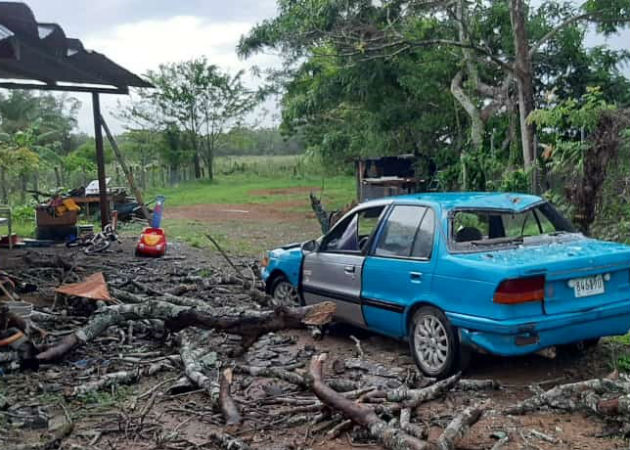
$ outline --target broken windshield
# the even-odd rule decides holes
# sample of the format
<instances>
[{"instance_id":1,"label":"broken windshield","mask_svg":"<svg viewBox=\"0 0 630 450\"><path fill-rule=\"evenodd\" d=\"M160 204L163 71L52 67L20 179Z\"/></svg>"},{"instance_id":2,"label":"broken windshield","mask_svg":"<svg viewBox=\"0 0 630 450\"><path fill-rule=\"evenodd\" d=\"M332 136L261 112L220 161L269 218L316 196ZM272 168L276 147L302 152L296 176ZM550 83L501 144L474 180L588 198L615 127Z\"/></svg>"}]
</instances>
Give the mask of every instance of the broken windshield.
<instances>
[{"instance_id":1,"label":"broken windshield","mask_svg":"<svg viewBox=\"0 0 630 450\"><path fill-rule=\"evenodd\" d=\"M517 212L487 209L476 209L456 210L451 217L451 244L454 249L473 251L477 248L486 248L490 246L509 246L521 244L526 238L540 236L554 236L575 231L570 222L566 219L549 203L542 203L526 210Z\"/></svg>"}]
</instances>

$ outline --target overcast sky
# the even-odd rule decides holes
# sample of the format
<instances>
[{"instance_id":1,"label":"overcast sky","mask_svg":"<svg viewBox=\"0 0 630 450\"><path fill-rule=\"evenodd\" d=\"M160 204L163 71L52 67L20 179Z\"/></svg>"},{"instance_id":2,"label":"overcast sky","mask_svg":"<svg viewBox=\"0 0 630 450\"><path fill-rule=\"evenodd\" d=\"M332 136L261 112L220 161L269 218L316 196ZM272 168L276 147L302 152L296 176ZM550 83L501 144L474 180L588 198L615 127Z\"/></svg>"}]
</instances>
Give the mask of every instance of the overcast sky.
<instances>
[{"instance_id":1,"label":"overcast sky","mask_svg":"<svg viewBox=\"0 0 630 450\"><path fill-rule=\"evenodd\" d=\"M213 63L225 70L236 71L240 69L250 69L254 64L262 68L278 65L280 59L271 55L258 55L243 61L236 56L235 47L240 37L258 22L274 16L276 11L275 0L92 0L28 0L28 4L34 12L37 22L58 22L64 29L68 37L75 37L82 40L86 48L98 51L135 73L142 74L164 62L180 61L204 55ZM102 103L103 112L115 133L122 131L122 126L112 115L117 108L121 96L103 96ZM83 104L79 117L79 129L93 135L90 97L86 95L76 94ZM597 45L607 42L615 48L630 48L630 31L606 40L600 36L589 35L586 44ZM251 86L257 81L249 74L246 79ZM267 109L274 109L272 104L267 104ZM266 119L270 124L270 115Z\"/></svg>"}]
</instances>

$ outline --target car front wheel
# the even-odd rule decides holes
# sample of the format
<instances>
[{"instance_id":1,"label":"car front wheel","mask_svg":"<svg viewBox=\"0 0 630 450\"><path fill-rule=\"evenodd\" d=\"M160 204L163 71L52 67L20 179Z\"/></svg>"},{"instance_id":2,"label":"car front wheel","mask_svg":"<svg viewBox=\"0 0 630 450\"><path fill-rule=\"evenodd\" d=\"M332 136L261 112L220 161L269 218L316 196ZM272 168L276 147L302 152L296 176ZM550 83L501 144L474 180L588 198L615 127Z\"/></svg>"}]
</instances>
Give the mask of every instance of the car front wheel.
<instances>
[{"instance_id":1,"label":"car front wheel","mask_svg":"<svg viewBox=\"0 0 630 450\"><path fill-rule=\"evenodd\" d=\"M296 288L283 276L277 276L272 283L270 291L271 294L274 299L285 305L296 305L300 303L299 296Z\"/></svg>"},{"instance_id":2,"label":"car front wheel","mask_svg":"<svg viewBox=\"0 0 630 450\"><path fill-rule=\"evenodd\" d=\"M445 315L439 309L429 306L425 306L418 309L414 314L411 321L409 340L411 353L419 369L427 376L442 379L460 370L464 370L469 360L470 350L460 346L455 329L451 325Z\"/></svg>"}]
</instances>

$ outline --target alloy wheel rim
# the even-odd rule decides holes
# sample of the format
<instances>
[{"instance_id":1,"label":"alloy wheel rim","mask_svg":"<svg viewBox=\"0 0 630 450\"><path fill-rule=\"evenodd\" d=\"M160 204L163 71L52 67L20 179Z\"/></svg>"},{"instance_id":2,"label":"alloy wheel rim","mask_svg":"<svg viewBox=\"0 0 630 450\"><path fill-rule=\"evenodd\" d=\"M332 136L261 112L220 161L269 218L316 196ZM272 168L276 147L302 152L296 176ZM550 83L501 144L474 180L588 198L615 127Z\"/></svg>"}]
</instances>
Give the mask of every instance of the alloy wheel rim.
<instances>
[{"instance_id":1,"label":"alloy wheel rim","mask_svg":"<svg viewBox=\"0 0 630 450\"><path fill-rule=\"evenodd\" d=\"M414 341L416 353L420 364L428 371L434 373L441 371L448 359L450 349L447 332L442 322L432 316L423 316L417 324L414 331Z\"/></svg>"},{"instance_id":2,"label":"alloy wheel rim","mask_svg":"<svg viewBox=\"0 0 630 450\"><path fill-rule=\"evenodd\" d=\"M276 287L274 291L274 298L281 301L286 301L297 302L297 292L293 286L289 283L285 281L281 281Z\"/></svg>"}]
</instances>

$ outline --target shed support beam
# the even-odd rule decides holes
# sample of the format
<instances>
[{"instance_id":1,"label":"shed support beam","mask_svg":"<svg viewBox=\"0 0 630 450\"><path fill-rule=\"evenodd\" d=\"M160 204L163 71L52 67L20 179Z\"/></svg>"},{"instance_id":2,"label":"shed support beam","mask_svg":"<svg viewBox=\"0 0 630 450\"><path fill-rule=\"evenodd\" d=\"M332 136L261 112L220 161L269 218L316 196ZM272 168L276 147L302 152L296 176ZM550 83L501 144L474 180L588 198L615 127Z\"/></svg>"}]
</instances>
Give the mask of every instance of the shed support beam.
<instances>
[{"instance_id":1,"label":"shed support beam","mask_svg":"<svg viewBox=\"0 0 630 450\"><path fill-rule=\"evenodd\" d=\"M109 208L107 191L105 167L104 149L102 131L99 94L93 91L92 96L93 113L94 119L96 155L98 179L99 191L99 199L101 219L101 224L103 229L109 222Z\"/></svg>"},{"instance_id":2,"label":"shed support beam","mask_svg":"<svg viewBox=\"0 0 630 450\"><path fill-rule=\"evenodd\" d=\"M101 123L119 164L123 171L127 179L130 188L135 197L137 202L140 206L143 215L146 220L150 220L150 215L147 208L144 203L141 191L137 186L134 179L133 174L129 169L114 137L110 131L106 122L102 116L100 116Z\"/></svg>"}]
</instances>

